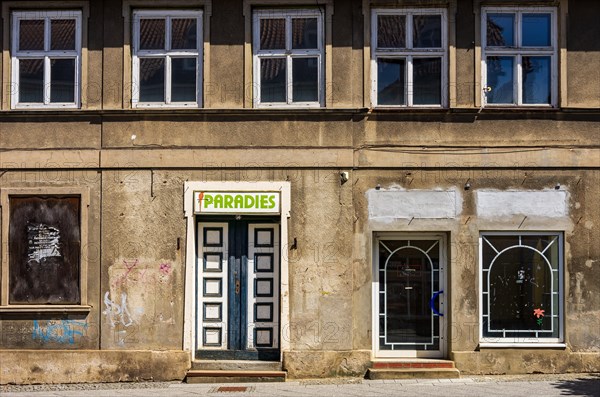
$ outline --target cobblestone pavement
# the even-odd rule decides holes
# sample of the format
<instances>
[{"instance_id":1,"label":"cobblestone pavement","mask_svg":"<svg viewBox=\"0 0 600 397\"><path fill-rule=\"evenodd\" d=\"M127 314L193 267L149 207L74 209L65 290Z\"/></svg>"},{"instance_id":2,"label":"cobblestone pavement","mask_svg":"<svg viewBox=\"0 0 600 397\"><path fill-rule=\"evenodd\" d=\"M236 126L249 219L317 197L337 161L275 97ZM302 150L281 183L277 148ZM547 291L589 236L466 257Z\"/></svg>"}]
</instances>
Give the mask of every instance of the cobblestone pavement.
<instances>
[{"instance_id":1,"label":"cobblestone pavement","mask_svg":"<svg viewBox=\"0 0 600 397\"><path fill-rule=\"evenodd\" d=\"M36 397L65 396L104 397L121 396L125 397L182 396L247 397L270 396L284 397L317 396L357 396L361 397L380 396L585 396L600 397L600 374L568 374L563 375L491 376L476 376L457 379L379 380L375 381L359 379L328 379L297 381L282 383L206 384L189 384L174 382L159 382L92 384L8 386L0 386L0 396L5 397L18 397L29 396Z\"/></svg>"}]
</instances>

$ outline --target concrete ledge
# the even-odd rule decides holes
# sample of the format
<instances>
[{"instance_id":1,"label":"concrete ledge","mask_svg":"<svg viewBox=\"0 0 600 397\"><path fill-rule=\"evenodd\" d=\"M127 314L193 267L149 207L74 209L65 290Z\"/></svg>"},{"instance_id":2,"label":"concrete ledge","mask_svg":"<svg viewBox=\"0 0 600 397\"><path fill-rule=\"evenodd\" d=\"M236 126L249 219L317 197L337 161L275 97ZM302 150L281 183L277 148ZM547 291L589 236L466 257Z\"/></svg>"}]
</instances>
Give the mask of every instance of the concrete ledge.
<instances>
[{"instance_id":1,"label":"concrete ledge","mask_svg":"<svg viewBox=\"0 0 600 397\"><path fill-rule=\"evenodd\" d=\"M482 349L478 352L468 351L451 353L451 357L462 374L520 374L543 373L585 373L600 372L600 352L575 352L551 349L540 350L528 349Z\"/></svg>"},{"instance_id":2,"label":"concrete ledge","mask_svg":"<svg viewBox=\"0 0 600 397\"><path fill-rule=\"evenodd\" d=\"M373 380L384 379L451 379L460 378L460 373L458 369L454 368L396 368L392 369L368 369L367 378Z\"/></svg>"},{"instance_id":3,"label":"concrete ledge","mask_svg":"<svg viewBox=\"0 0 600 397\"><path fill-rule=\"evenodd\" d=\"M114 382L150 380L158 381L183 380L190 365L190 352L182 351L85 350L76 351L60 350L0 350L0 384L76 383Z\"/></svg>"}]
</instances>

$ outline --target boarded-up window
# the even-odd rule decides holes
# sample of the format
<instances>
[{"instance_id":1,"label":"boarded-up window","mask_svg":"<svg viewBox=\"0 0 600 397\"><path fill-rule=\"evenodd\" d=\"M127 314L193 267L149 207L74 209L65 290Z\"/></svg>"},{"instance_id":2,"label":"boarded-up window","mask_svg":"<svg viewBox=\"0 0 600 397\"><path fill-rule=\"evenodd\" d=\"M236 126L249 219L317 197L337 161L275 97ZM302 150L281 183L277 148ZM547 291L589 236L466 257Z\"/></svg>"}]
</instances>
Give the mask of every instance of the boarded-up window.
<instances>
[{"instance_id":1,"label":"boarded-up window","mask_svg":"<svg viewBox=\"0 0 600 397\"><path fill-rule=\"evenodd\" d=\"M10 196L9 245L9 304L80 304L80 264L81 242L80 217L80 196Z\"/></svg>"}]
</instances>

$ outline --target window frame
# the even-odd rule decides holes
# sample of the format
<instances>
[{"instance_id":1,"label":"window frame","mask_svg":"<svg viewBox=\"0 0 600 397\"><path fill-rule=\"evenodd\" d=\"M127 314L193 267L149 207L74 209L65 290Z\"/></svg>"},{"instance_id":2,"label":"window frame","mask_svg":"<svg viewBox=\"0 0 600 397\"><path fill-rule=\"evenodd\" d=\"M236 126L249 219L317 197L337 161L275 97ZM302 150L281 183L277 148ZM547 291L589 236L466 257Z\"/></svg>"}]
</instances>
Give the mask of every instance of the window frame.
<instances>
[{"instance_id":1,"label":"window frame","mask_svg":"<svg viewBox=\"0 0 600 397\"><path fill-rule=\"evenodd\" d=\"M478 295L479 305L479 343L480 347L565 347L564 340L564 333L565 315L564 306L565 296L564 273L565 269L564 244L564 232L560 231L481 231L479 235L479 264L478 268L479 276L479 291ZM519 237L519 244L521 244L521 236L555 236L558 247L558 285L553 287L552 292L557 291L558 299L558 307L553 309L558 318L558 337L539 337L534 338L526 336L522 337L488 337L484 336L483 305L488 303L483 296L483 284L488 282L487 278L484 274L483 251L483 245L488 243L484 241L484 238L489 236L502 236ZM497 253L492 262L502 253L509 249L521 246L519 245L514 245ZM508 331L508 332L519 333L532 332L531 330ZM541 254L540 252L530 246L523 246L532 249ZM488 317L490 315L488 307ZM546 249L550 248L550 244Z\"/></svg>"},{"instance_id":2,"label":"window frame","mask_svg":"<svg viewBox=\"0 0 600 397\"><path fill-rule=\"evenodd\" d=\"M11 109L40 109L81 108L82 57L82 35L83 29L82 24L83 18L81 10L74 9L64 10L33 10L11 11L11 80L14 87L10 95L11 99ZM20 103L19 98L19 92L20 76L19 63L21 59L40 59L44 59L43 98L43 103ZM50 102L51 76L50 59L75 59L74 102ZM50 44L51 30L49 22L54 19L75 19L75 50L50 50ZM44 50L24 51L18 50L20 20L44 20Z\"/></svg>"},{"instance_id":3,"label":"window frame","mask_svg":"<svg viewBox=\"0 0 600 397\"><path fill-rule=\"evenodd\" d=\"M322 8L304 8L302 9L263 9L253 10L252 19L252 42L253 90L253 104L255 108L287 108L291 107L306 108L317 108L325 106L325 30L324 22L325 12ZM286 58L286 102L274 102L262 103L261 98L261 77L260 60L272 58ZM318 58L318 101L298 102L293 102L293 83L292 58L314 58ZM292 19L300 17L317 18L317 39L318 49L292 49L291 42ZM260 19L285 19L286 39L286 50L260 50Z\"/></svg>"},{"instance_id":4,"label":"window frame","mask_svg":"<svg viewBox=\"0 0 600 397\"><path fill-rule=\"evenodd\" d=\"M0 280L0 313L44 312L49 313L89 313L92 307L88 303L88 266L90 249L88 228L89 220L90 192L88 188L76 187L42 187L40 188L8 188L0 189L1 223L1 237L2 245L0 249L1 257ZM10 289L10 271L9 267L10 259L9 229L10 225L10 197L48 197L50 196L59 197L79 197L80 203L79 223L80 227L79 284L80 304L11 304L9 299Z\"/></svg>"},{"instance_id":5,"label":"window frame","mask_svg":"<svg viewBox=\"0 0 600 397\"><path fill-rule=\"evenodd\" d=\"M449 74L448 70L449 48L449 27L446 8L376 8L371 10L371 105L380 108L448 108L448 84ZM441 84L440 89L441 101L440 105L414 105L413 82L413 58L441 58ZM405 80L405 105L378 105L378 73L377 62L379 58L394 59L406 59ZM377 49L378 37L378 19L379 15L406 15L406 48L392 49ZM413 49L413 19L414 15L441 15L441 47Z\"/></svg>"},{"instance_id":6,"label":"window frame","mask_svg":"<svg viewBox=\"0 0 600 397\"><path fill-rule=\"evenodd\" d=\"M203 38L204 24L202 9L176 9L172 10L166 9L134 9L132 12L133 22L131 30L132 40L131 71L132 75L131 100L131 108L201 108L203 104L203 50L204 42ZM140 58L165 58L164 102L143 102L139 101L140 87ZM172 91L171 82L172 73L171 64L171 58L191 58L196 57L196 102L171 102ZM139 28L141 19L165 19L165 49L159 50L139 50L140 34ZM196 50L187 49L177 50L170 49L171 43L171 19L191 19L196 18Z\"/></svg>"},{"instance_id":7,"label":"window frame","mask_svg":"<svg viewBox=\"0 0 600 397\"><path fill-rule=\"evenodd\" d=\"M481 18L481 85L482 89L481 98L482 107L529 107L552 108L557 107L558 99L558 58L559 54L558 43L558 13L556 7L504 6L482 7ZM531 104L523 103L522 62L522 56L550 56L550 103ZM513 103L487 103L487 96L488 89L487 80L487 56L512 56L516 61L513 67ZM550 47L522 47L522 18L523 14L551 14L551 20ZM487 47L487 16L494 13L515 15L514 30L514 47Z\"/></svg>"}]
</instances>

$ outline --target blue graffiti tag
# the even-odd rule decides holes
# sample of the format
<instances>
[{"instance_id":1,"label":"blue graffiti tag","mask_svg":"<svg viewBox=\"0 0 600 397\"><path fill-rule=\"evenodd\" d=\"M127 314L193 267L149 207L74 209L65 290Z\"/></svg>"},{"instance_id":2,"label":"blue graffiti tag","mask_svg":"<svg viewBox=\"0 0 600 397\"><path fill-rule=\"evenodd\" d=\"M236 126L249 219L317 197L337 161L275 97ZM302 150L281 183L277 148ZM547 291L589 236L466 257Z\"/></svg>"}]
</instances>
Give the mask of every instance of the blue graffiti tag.
<instances>
[{"instance_id":1,"label":"blue graffiti tag","mask_svg":"<svg viewBox=\"0 0 600 397\"><path fill-rule=\"evenodd\" d=\"M33 329L32 336L34 340L38 339L44 343L53 342L75 344L75 336L83 336L83 330L87 330L88 326L87 322L74 320L60 320L48 322L45 327L40 326L38 320L33 320Z\"/></svg>"}]
</instances>

